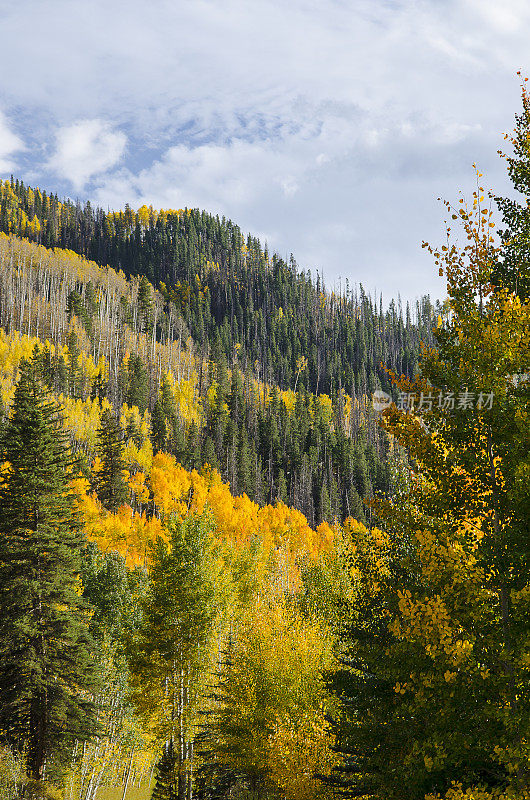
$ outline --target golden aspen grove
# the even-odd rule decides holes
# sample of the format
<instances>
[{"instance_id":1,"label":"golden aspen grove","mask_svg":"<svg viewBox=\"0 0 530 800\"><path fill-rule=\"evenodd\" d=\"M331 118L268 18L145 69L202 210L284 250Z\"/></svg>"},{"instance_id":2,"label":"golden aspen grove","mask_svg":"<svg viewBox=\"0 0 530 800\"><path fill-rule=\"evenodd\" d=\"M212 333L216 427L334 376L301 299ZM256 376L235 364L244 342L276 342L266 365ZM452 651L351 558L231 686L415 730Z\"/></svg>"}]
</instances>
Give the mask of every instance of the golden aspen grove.
<instances>
[{"instance_id":1,"label":"golden aspen grove","mask_svg":"<svg viewBox=\"0 0 530 800\"><path fill-rule=\"evenodd\" d=\"M416 308L369 297L360 286L338 295L228 222L196 209L105 211L72 203L13 179L0 181L0 792L1 800L316 800L351 796L363 800L528 800L530 796L530 169L530 98L523 82L523 109L509 143L508 174L523 203L496 198L500 222L479 172L471 200L447 204L447 240L440 248L425 244L448 287L445 302L417 301ZM381 412L371 398L375 391L387 397Z\"/></svg>"}]
</instances>

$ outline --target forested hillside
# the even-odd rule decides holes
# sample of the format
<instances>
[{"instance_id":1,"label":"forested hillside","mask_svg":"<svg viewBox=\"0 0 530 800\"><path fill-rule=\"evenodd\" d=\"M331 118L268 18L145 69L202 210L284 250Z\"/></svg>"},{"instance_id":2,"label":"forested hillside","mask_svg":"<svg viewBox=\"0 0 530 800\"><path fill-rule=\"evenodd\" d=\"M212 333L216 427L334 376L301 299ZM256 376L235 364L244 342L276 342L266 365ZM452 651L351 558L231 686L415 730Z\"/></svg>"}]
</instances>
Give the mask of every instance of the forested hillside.
<instances>
[{"instance_id":1,"label":"forested hillside","mask_svg":"<svg viewBox=\"0 0 530 800\"><path fill-rule=\"evenodd\" d=\"M79 634L103 650L96 658L100 677L87 675L84 685L92 704L72 710L73 723L58 713L64 736L44 742L32 733L27 771L36 786L46 774L64 784L67 799L96 800L105 786L144 786L154 779L161 798L175 775L174 797L215 797L227 792L282 793L297 800L326 794L314 771L330 777L336 758L326 717L334 702L322 675L336 664L335 630L341 615L333 605L351 590L339 556L351 547L339 524L347 517L347 530L371 516L367 502L377 493L388 495L406 467L403 453L380 428L367 391L388 383L382 359L409 372L417 361L420 337L430 340L434 311L427 300L417 306L415 322L393 305L385 312L361 292L335 297L274 255L271 259L251 238L246 245L236 227L199 212L162 212L140 209L128 234L120 227L131 211L103 217L12 181L0 184L3 232L0 236L0 388L7 469L3 485L4 541L9 542L26 502L25 488L12 482L20 456L9 444L27 412L62 432L64 449L47 458L45 440L40 443L41 479L53 485L53 462L62 463L79 534L91 544L63 565L65 587L78 571L94 615L87 631L71 596L60 594L74 627L63 636ZM37 498L38 516L53 527L62 525L50 494ZM37 751L58 755L59 739L65 752L74 747L73 767L65 773L53 758L48 767ZM9 741L26 742L24 733L0 716ZM13 776L23 767L16 750L3 752ZM99 739L76 754L75 747L99 727ZM38 546L25 556L29 575L40 558ZM253 699L251 687L259 672L265 695ZM69 683L59 660L46 667ZM6 709L24 718L24 704L12 706L5 695ZM2 579L8 585L15 578L8 569ZM158 606L170 616L155 619ZM86 650L71 659L88 659ZM181 627L169 622L176 613Z\"/></svg>"},{"instance_id":2,"label":"forested hillside","mask_svg":"<svg viewBox=\"0 0 530 800\"><path fill-rule=\"evenodd\" d=\"M223 351L230 366L236 356L244 371L251 369L258 379L290 390L297 384L315 394L324 393L332 396L342 389L353 397L372 392L381 385L389 386L382 363L412 377L417 370L420 340L430 341L434 313L428 298L402 310L400 302L393 302L384 311L380 300L368 298L361 287L344 285L341 295L326 291L321 279L299 270L292 256L289 262L261 247L259 240L249 235L246 239L234 223L194 209L156 211L150 207L109 213L56 198L13 179L0 184L0 230L46 245L72 250L99 264L121 270L128 276L145 276L163 295L165 311L181 317L203 357ZM303 372L298 368L301 357L308 363ZM163 329L165 322L160 317L156 324Z\"/></svg>"},{"instance_id":3,"label":"forested hillside","mask_svg":"<svg viewBox=\"0 0 530 800\"><path fill-rule=\"evenodd\" d=\"M236 227L195 211L96 213L10 181L1 183L0 295L0 796L9 800L241 800L528 800L530 789L530 600L528 535L530 515L530 315L527 246L530 236L530 99L523 85L523 113L517 120L508 172L524 196L523 204L501 202L506 228L498 241L479 173L473 199L445 209L463 232L463 246L453 240L450 226L443 247L426 246L447 282L448 301L435 311L427 300L403 320L393 304L384 312L360 291L337 297L250 239L245 243ZM369 391L382 386L392 392L382 413L374 411Z\"/></svg>"},{"instance_id":4,"label":"forested hillside","mask_svg":"<svg viewBox=\"0 0 530 800\"><path fill-rule=\"evenodd\" d=\"M388 440L378 427L370 398L363 392L350 394L337 385L332 395L310 393L303 380L308 370L307 359L300 354L290 386L283 389L266 381L261 360L251 364L236 345L228 362L215 325L211 320L212 341L194 339L189 330L191 309L169 299L169 289L155 290L145 277L126 279L123 273L97 264L66 250L45 248L4 233L0 241L0 324L4 330L4 359L10 363L3 377L4 403L8 406L10 385L17 371L17 335L48 343L42 354L43 378L72 414L92 420L89 425L75 424L74 448L81 449L88 463L93 455L94 420L103 399L122 412L124 431L131 448L143 449L148 438L154 450L170 451L186 468L198 468L206 463L218 469L236 494L244 492L259 503L280 499L301 510L312 524L350 516L365 520L363 500L390 489L392 465ZM397 317L394 310L377 314L366 296L360 305L343 299L344 309L333 309L333 299L323 298L330 308L318 311L331 325L352 326L364 358L358 375L370 375L368 383L378 387L382 367L371 360L385 342L392 347L403 338L416 344L427 323L416 326ZM287 306L281 328L288 337L284 318L292 316L292 307ZM13 197L10 184L2 184L3 197ZM401 359L386 362L398 370ZM303 285L293 273L290 284ZM199 297L209 297L207 287ZM340 348L337 358L346 356ZM370 341L369 355L364 342Z\"/></svg>"}]
</instances>

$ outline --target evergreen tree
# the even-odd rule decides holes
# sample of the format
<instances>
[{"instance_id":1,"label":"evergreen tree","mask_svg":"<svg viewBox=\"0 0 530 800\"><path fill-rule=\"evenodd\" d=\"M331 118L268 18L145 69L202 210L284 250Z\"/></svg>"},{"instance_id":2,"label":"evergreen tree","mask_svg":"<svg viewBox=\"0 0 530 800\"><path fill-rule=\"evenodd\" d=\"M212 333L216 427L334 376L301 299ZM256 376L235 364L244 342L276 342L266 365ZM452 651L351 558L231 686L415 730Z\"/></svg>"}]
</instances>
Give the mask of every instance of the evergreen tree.
<instances>
[{"instance_id":1,"label":"evergreen tree","mask_svg":"<svg viewBox=\"0 0 530 800\"><path fill-rule=\"evenodd\" d=\"M348 494L348 515L365 525L366 521L363 503L355 487L352 486Z\"/></svg>"},{"instance_id":2,"label":"evergreen tree","mask_svg":"<svg viewBox=\"0 0 530 800\"><path fill-rule=\"evenodd\" d=\"M68 347L68 385L70 397L78 397L80 393L80 377L79 360L81 352L79 348L77 333L72 329L69 334L67 343Z\"/></svg>"},{"instance_id":3,"label":"evergreen tree","mask_svg":"<svg viewBox=\"0 0 530 800\"><path fill-rule=\"evenodd\" d=\"M179 776L178 763L174 749L172 738L165 744L163 752L156 766L156 780L150 800L179 800Z\"/></svg>"},{"instance_id":4,"label":"evergreen tree","mask_svg":"<svg viewBox=\"0 0 530 800\"><path fill-rule=\"evenodd\" d=\"M237 474L238 490L241 493L246 493L249 497L253 498L253 486L252 475L253 465L247 435L244 427L241 432L239 441L238 464L238 476Z\"/></svg>"},{"instance_id":5,"label":"evergreen tree","mask_svg":"<svg viewBox=\"0 0 530 800\"><path fill-rule=\"evenodd\" d=\"M0 737L24 755L28 777L39 783L60 770L61 758L75 740L87 740L97 731L94 707L88 698L98 688L93 659L93 645L87 627L87 606L78 593L80 554L83 543L80 520L75 510L75 500L68 488L72 465L57 406L48 400L31 364L23 363L14 398L13 408L2 443L2 462L9 462L0 487Z\"/></svg>"},{"instance_id":6,"label":"evergreen tree","mask_svg":"<svg viewBox=\"0 0 530 800\"><path fill-rule=\"evenodd\" d=\"M149 403L149 380L147 372L143 362L140 356L132 354L129 359L127 381L127 390L126 401L129 406L136 405L142 415L147 408Z\"/></svg>"},{"instance_id":7,"label":"evergreen tree","mask_svg":"<svg viewBox=\"0 0 530 800\"><path fill-rule=\"evenodd\" d=\"M124 439L133 441L136 447L140 448L145 440L135 414L131 412L129 412L126 417L126 422L124 434Z\"/></svg>"},{"instance_id":8,"label":"evergreen tree","mask_svg":"<svg viewBox=\"0 0 530 800\"><path fill-rule=\"evenodd\" d=\"M187 455L186 440L184 431L178 421L176 421L173 430L171 437L170 448L171 453L174 454L179 463L184 463Z\"/></svg>"},{"instance_id":9,"label":"evergreen tree","mask_svg":"<svg viewBox=\"0 0 530 800\"><path fill-rule=\"evenodd\" d=\"M204 445L202 451L202 464L207 464L213 468L218 468L218 462L214 443L211 437L207 436L205 440Z\"/></svg>"},{"instance_id":10,"label":"evergreen tree","mask_svg":"<svg viewBox=\"0 0 530 800\"><path fill-rule=\"evenodd\" d=\"M170 427L174 427L176 423L177 415L175 400L167 375L164 375L161 382L160 391L160 400L165 418L169 421Z\"/></svg>"},{"instance_id":11,"label":"evergreen tree","mask_svg":"<svg viewBox=\"0 0 530 800\"><path fill-rule=\"evenodd\" d=\"M58 392L63 394L67 394L68 380L68 372L66 363L63 355L61 354L58 358L56 357L55 361L56 387Z\"/></svg>"},{"instance_id":12,"label":"evergreen tree","mask_svg":"<svg viewBox=\"0 0 530 800\"><path fill-rule=\"evenodd\" d=\"M118 421L110 410L106 409L102 412L97 437L96 451L101 461L101 469L95 473L95 488L98 496L103 505L111 511L115 512L128 499L128 488L125 480L124 473L126 466L123 454L123 433Z\"/></svg>"},{"instance_id":13,"label":"evergreen tree","mask_svg":"<svg viewBox=\"0 0 530 800\"><path fill-rule=\"evenodd\" d=\"M523 196L525 202L521 203L512 198L495 198L502 213L505 227L502 233L503 247L492 277L494 283L514 292L523 300L530 297L530 146L529 138L530 124L530 96L523 83L522 92L523 113L516 115L516 126L511 141L514 152L512 156L507 158L508 174L515 190Z\"/></svg>"},{"instance_id":14,"label":"evergreen tree","mask_svg":"<svg viewBox=\"0 0 530 800\"><path fill-rule=\"evenodd\" d=\"M284 471L280 468L278 475L277 499L287 504L288 498L288 493L287 484Z\"/></svg>"},{"instance_id":15,"label":"evergreen tree","mask_svg":"<svg viewBox=\"0 0 530 800\"><path fill-rule=\"evenodd\" d=\"M165 415L163 409L162 403L157 398L151 418L151 439L155 453L166 449L167 435L168 435Z\"/></svg>"},{"instance_id":16,"label":"evergreen tree","mask_svg":"<svg viewBox=\"0 0 530 800\"><path fill-rule=\"evenodd\" d=\"M145 331L149 328L152 323L153 308L152 287L145 275L141 276L139 285L138 294L138 304L140 315L141 328Z\"/></svg>"},{"instance_id":17,"label":"evergreen tree","mask_svg":"<svg viewBox=\"0 0 530 800\"><path fill-rule=\"evenodd\" d=\"M227 712L238 716L231 701L228 681L225 675L231 668L230 654L234 643L230 639L225 656L219 661L215 685L210 699L211 705L204 715L204 721L196 738L196 749L200 765L196 772L194 789L197 800L224 800L231 795L235 787L241 788L247 785L246 776L229 763L229 754L224 744L223 718L227 717Z\"/></svg>"}]
</instances>

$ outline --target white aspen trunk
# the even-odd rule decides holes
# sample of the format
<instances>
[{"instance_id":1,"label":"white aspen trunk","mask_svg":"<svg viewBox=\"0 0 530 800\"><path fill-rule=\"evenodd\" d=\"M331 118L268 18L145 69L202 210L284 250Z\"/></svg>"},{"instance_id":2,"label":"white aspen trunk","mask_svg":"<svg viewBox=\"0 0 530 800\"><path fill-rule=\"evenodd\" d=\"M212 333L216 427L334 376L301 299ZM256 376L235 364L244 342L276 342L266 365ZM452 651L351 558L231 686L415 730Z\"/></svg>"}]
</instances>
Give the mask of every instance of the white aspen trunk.
<instances>
[{"instance_id":1,"label":"white aspen trunk","mask_svg":"<svg viewBox=\"0 0 530 800\"><path fill-rule=\"evenodd\" d=\"M11 294L10 324L9 331L12 332L14 325L15 298L15 278L14 273L13 254L11 250L10 264L11 280L11 285L12 289Z\"/></svg>"},{"instance_id":2,"label":"white aspen trunk","mask_svg":"<svg viewBox=\"0 0 530 800\"><path fill-rule=\"evenodd\" d=\"M125 800L126 795L132 768L133 759L135 751L134 747L133 747L130 758L126 777L125 781L121 800Z\"/></svg>"},{"instance_id":3,"label":"white aspen trunk","mask_svg":"<svg viewBox=\"0 0 530 800\"><path fill-rule=\"evenodd\" d=\"M178 352L178 360L177 364L178 374L178 381L180 384L181 376L181 357L182 335L182 325L179 325L179 329Z\"/></svg>"},{"instance_id":4,"label":"white aspen trunk","mask_svg":"<svg viewBox=\"0 0 530 800\"><path fill-rule=\"evenodd\" d=\"M25 266L25 260L24 260L21 271L19 275L19 293L20 297L19 316L19 323L18 327L22 334L23 331L23 327L25 308L25 302L26 298L24 288Z\"/></svg>"},{"instance_id":5,"label":"white aspen trunk","mask_svg":"<svg viewBox=\"0 0 530 800\"><path fill-rule=\"evenodd\" d=\"M154 318L152 334L152 353L151 360L154 364L155 355L156 337L156 327L158 315L158 305L155 303Z\"/></svg>"},{"instance_id":6,"label":"white aspen trunk","mask_svg":"<svg viewBox=\"0 0 530 800\"><path fill-rule=\"evenodd\" d=\"M193 780L193 767L194 745L192 740L188 745L187 764L187 795L186 800L192 800Z\"/></svg>"}]
</instances>

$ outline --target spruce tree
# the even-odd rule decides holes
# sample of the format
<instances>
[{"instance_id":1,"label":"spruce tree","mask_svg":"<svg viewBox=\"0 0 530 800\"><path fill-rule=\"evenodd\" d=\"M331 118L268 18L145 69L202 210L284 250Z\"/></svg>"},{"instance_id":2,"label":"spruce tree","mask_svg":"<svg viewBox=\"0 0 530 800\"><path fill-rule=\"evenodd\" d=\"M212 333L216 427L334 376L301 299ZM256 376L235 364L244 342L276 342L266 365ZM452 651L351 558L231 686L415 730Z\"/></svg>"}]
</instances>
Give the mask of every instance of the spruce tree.
<instances>
[{"instance_id":1,"label":"spruce tree","mask_svg":"<svg viewBox=\"0 0 530 800\"><path fill-rule=\"evenodd\" d=\"M176 458L179 463L184 463L187 453L185 432L177 420L175 424L171 437L170 446L170 451Z\"/></svg>"},{"instance_id":2,"label":"spruce tree","mask_svg":"<svg viewBox=\"0 0 530 800\"><path fill-rule=\"evenodd\" d=\"M156 780L150 800L179 800L179 776L178 765L172 739L165 744L163 752L156 766Z\"/></svg>"},{"instance_id":3,"label":"spruce tree","mask_svg":"<svg viewBox=\"0 0 530 800\"><path fill-rule=\"evenodd\" d=\"M151 419L151 439L155 452L164 451L166 447L167 438L168 434L165 415L162 404L158 398L155 403Z\"/></svg>"},{"instance_id":4,"label":"spruce tree","mask_svg":"<svg viewBox=\"0 0 530 800\"><path fill-rule=\"evenodd\" d=\"M76 332L72 329L68 336L68 383L69 393L71 397L76 397L80 396L80 391L79 393L81 378L79 364L79 359L81 353Z\"/></svg>"},{"instance_id":5,"label":"spruce tree","mask_svg":"<svg viewBox=\"0 0 530 800\"><path fill-rule=\"evenodd\" d=\"M504 229L501 233L503 246L500 256L492 274L493 283L514 292L523 300L530 297L530 148L529 140L530 120L530 96L523 82L522 93L523 112L516 116L516 127L510 139L513 149L513 155L507 157L507 171L514 188L522 196L523 202L510 198L495 198L503 216Z\"/></svg>"},{"instance_id":6,"label":"spruce tree","mask_svg":"<svg viewBox=\"0 0 530 800\"><path fill-rule=\"evenodd\" d=\"M149 378L141 356L132 354L129 359L127 380L128 380L126 399L129 406L137 406L142 415L147 408L149 403Z\"/></svg>"},{"instance_id":7,"label":"spruce tree","mask_svg":"<svg viewBox=\"0 0 530 800\"><path fill-rule=\"evenodd\" d=\"M126 466L123 456L123 433L118 421L110 410L106 409L101 413L100 424L97 434L97 442L96 451L102 463L101 468L95 475L95 486L97 494L102 504L111 511L115 512L128 499L128 490L124 475Z\"/></svg>"},{"instance_id":8,"label":"spruce tree","mask_svg":"<svg viewBox=\"0 0 530 800\"><path fill-rule=\"evenodd\" d=\"M165 418L167 419L171 427L175 426L177 419L177 412L175 400L167 375L164 375L161 382L160 389L160 401Z\"/></svg>"},{"instance_id":9,"label":"spruce tree","mask_svg":"<svg viewBox=\"0 0 530 800\"><path fill-rule=\"evenodd\" d=\"M28 778L39 783L60 770L61 758L75 740L87 740L97 729L94 705L88 698L97 688L92 641L88 631L86 603L79 595L80 554L83 544L80 519L75 509L75 499L68 489L72 464L57 405L49 400L35 373L34 365L23 362L11 413L1 445L1 459L9 464L0 485L0 737L24 756Z\"/></svg>"},{"instance_id":10,"label":"spruce tree","mask_svg":"<svg viewBox=\"0 0 530 800\"><path fill-rule=\"evenodd\" d=\"M141 329L147 331L152 323L153 311L153 306L152 287L147 278L143 274L140 279L138 293L138 306Z\"/></svg>"}]
</instances>

